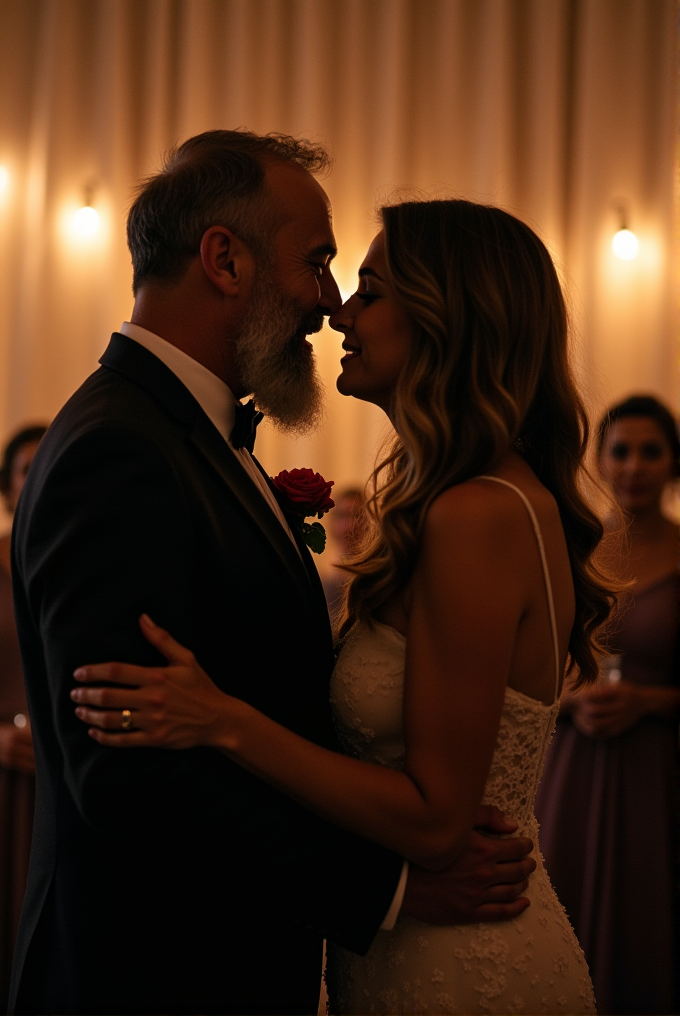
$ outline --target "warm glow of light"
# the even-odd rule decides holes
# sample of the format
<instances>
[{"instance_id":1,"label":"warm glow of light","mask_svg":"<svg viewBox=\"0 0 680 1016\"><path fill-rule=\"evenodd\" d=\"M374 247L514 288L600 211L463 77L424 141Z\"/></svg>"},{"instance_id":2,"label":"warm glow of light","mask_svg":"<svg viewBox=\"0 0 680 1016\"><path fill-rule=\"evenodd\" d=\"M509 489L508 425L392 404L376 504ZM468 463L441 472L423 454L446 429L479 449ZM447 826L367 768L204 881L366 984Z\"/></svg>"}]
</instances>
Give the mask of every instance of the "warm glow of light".
<instances>
[{"instance_id":1,"label":"warm glow of light","mask_svg":"<svg viewBox=\"0 0 680 1016\"><path fill-rule=\"evenodd\" d=\"M9 182L9 172L6 167L0 165L0 195L8 188Z\"/></svg>"},{"instance_id":2,"label":"warm glow of light","mask_svg":"<svg viewBox=\"0 0 680 1016\"><path fill-rule=\"evenodd\" d=\"M639 242L635 234L631 231L625 228L618 231L612 239L612 248L615 254L619 259L627 261L632 260L637 256L639 249Z\"/></svg>"},{"instance_id":3,"label":"warm glow of light","mask_svg":"<svg viewBox=\"0 0 680 1016\"><path fill-rule=\"evenodd\" d=\"M88 205L78 209L73 218L73 230L78 236L85 237L93 236L96 232L99 226L100 218L98 212L92 207Z\"/></svg>"}]
</instances>

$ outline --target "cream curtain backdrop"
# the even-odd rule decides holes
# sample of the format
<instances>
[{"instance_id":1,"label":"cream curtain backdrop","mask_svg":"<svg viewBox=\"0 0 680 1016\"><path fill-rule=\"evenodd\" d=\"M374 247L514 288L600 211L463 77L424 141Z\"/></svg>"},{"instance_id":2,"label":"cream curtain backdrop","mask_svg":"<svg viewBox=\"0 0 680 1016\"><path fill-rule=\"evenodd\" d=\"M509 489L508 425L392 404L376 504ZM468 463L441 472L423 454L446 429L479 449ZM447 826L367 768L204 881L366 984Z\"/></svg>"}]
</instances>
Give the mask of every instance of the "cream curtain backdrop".
<instances>
[{"instance_id":1,"label":"cream curtain backdrop","mask_svg":"<svg viewBox=\"0 0 680 1016\"><path fill-rule=\"evenodd\" d=\"M333 203L339 249L336 275L343 292L353 292L356 269L375 230L375 207L395 192L466 197L499 204L533 224L553 251L569 290L575 320L580 370L594 410L630 390L653 390L676 404L677 355L674 316L674 171L676 116L677 7L675 0L0 0L0 162L10 173L0 200L0 431L5 432L27 419L49 418L93 368L111 333L130 314L132 302L123 222L134 183L157 167L167 146L208 128L245 126L259 132L278 130L326 142L337 157L326 185ZM263 426L257 450L269 470L310 465L344 485L366 479L382 423L379 411L336 394L340 338L326 327L314 343L330 395L324 428L296 442ZM629 264L616 260L609 245L618 224L620 203L640 240L640 256ZM71 221L89 186L102 222L98 233L87 241L73 236Z\"/></svg>"}]
</instances>

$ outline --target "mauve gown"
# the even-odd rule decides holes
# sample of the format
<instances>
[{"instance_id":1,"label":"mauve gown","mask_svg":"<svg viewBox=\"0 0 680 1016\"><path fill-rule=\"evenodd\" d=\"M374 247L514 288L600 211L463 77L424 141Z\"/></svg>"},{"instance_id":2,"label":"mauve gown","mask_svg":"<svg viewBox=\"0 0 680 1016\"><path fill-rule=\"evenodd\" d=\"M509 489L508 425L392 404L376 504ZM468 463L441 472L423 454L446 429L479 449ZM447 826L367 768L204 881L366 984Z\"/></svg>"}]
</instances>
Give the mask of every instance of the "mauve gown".
<instances>
[{"instance_id":1,"label":"mauve gown","mask_svg":"<svg viewBox=\"0 0 680 1016\"><path fill-rule=\"evenodd\" d=\"M12 957L26 881L33 820L35 793L35 778L31 775L7 769L0 764L0 1013L6 1013ZM0 566L0 723L13 722L16 715L22 713L28 717L19 649L14 620L10 575Z\"/></svg>"},{"instance_id":2,"label":"mauve gown","mask_svg":"<svg viewBox=\"0 0 680 1016\"><path fill-rule=\"evenodd\" d=\"M678 816L678 721L648 716L616 738L596 739L580 735L569 718L560 716L535 805L540 825L540 847L553 885L572 922L589 964L599 1013L678 1013L676 992ZM678 640L680 593L680 576L676 572L642 591L623 615L614 642L622 657L622 679L639 684L679 685Z\"/></svg>"}]
</instances>

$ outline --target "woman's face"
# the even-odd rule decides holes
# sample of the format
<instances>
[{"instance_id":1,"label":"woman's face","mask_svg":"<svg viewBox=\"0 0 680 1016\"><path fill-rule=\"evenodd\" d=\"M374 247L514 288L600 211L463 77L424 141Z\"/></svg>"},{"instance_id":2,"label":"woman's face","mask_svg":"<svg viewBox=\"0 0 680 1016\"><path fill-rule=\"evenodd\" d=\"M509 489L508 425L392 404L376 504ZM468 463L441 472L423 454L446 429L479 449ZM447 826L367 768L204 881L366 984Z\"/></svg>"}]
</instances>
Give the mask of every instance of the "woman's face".
<instances>
[{"instance_id":1,"label":"woman's face","mask_svg":"<svg viewBox=\"0 0 680 1016\"><path fill-rule=\"evenodd\" d=\"M329 320L330 326L344 334L342 346L346 353L341 360L342 371L337 381L337 388L342 394L377 404L389 415L396 384L409 355L413 333L412 322L387 280L383 232L374 239L360 268L358 290Z\"/></svg>"},{"instance_id":2,"label":"woman's face","mask_svg":"<svg viewBox=\"0 0 680 1016\"><path fill-rule=\"evenodd\" d=\"M9 479L9 488L6 500L8 509L11 513L15 511L26 477L30 465L38 448L39 441L32 441L21 445L15 454L12 463Z\"/></svg>"},{"instance_id":3,"label":"woman's face","mask_svg":"<svg viewBox=\"0 0 680 1016\"><path fill-rule=\"evenodd\" d=\"M653 419L645 417L628 417L613 422L606 435L599 462L602 475L611 485L614 493L624 509L633 514L658 507L665 487L675 476L672 450L662 430Z\"/></svg>"}]
</instances>

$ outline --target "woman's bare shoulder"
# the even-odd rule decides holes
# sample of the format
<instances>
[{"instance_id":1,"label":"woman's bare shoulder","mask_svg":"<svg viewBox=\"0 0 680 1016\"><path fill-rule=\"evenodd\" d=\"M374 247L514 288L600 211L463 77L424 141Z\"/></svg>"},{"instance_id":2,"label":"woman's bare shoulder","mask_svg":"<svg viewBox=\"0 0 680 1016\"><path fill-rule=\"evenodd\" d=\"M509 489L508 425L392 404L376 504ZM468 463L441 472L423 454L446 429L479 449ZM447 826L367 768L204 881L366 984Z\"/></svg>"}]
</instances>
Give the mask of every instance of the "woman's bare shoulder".
<instances>
[{"instance_id":1,"label":"woman's bare shoulder","mask_svg":"<svg viewBox=\"0 0 680 1016\"><path fill-rule=\"evenodd\" d=\"M434 500L425 519L424 542L434 541L438 546L464 541L468 546L481 544L493 552L512 557L526 553L529 544L535 537L523 499L507 483L518 489L528 500L538 521L539 527L546 541L557 546L562 544L564 536L559 509L554 497L529 468L501 469L495 475L506 483L499 483L485 477L475 477L447 489Z\"/></svg>"},{"instance_id":2,"label":"woman's bare shoulder","mask_svg":"<svg viewBox=\"0 0 680 1016\"><path fill-rule=\"evenodd\" d=\"M433 529L461 523L471 524L475 527L494 527L527 513L517 493L505 485L482 477L476 477L451 487L444 491L433 501L427 514L426 525ZM522 490L523 484L514 484L532 500L535 492Z\"/></svg>"}]
</instances>

